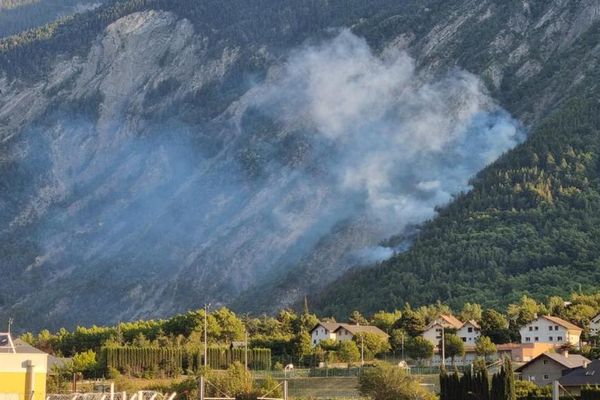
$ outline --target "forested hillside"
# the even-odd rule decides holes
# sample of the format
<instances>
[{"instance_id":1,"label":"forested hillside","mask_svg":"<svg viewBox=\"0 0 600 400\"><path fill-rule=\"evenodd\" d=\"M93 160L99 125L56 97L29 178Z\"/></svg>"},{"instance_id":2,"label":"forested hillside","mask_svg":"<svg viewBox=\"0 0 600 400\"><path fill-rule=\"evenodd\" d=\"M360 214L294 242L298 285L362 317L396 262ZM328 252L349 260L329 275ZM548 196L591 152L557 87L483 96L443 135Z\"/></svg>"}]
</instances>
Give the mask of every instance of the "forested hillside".
<instances>
[{"instance_id":1,"label":"forested hillside","mask_svg":"<svg viewBox=\"0 0 600 400\"><path fill-rule=\"evenodd\" d=\"M4 2L0 1L0 38L21 33L26 30L32 29L52 22L60 18L64 18L73 14L91 10L101 5L105 0L41 0L5 0Z\"/></svg>"},{"instance_id":2,"label":"forested hillside","mask_svg":"<svg viewBox=\"0 0 600 400\"><path fill-rule=\"evenodd\" d=\"M592 289L600 283L597 213L599 207L598 110L600 1L392 0L243 0L126 0L109 2L92 11L79 13L2 40L0 46L0 246L0 316L18 313L26 326L105 322L172 314L213 301L245 311L268 311L298 303L306 295L326 313L345 315L352 309L369 311L444 300L455 306L469 300L497 306L528 292L535 297ZM355 265L368 264L376 251L403 252L377 266L364 265L327 286ZM510 152L519 139L517 118L529 139ZM385 205L387 213L375 213L371 204ZM338 99L318 90L326 86ZM482 171L504 151L508 153ZM472 192L465 184L472 175ZM442 206L434 219L433 206Z\"/></svg>"}]
</instances>

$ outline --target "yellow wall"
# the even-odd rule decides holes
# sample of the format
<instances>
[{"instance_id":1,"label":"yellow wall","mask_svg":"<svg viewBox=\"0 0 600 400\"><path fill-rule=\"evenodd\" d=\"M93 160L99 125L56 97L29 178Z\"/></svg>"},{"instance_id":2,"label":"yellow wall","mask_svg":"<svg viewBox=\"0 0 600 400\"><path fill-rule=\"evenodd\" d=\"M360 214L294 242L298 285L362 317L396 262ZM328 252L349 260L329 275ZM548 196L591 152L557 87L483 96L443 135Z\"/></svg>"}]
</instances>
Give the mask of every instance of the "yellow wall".
<instances>
[{"instance_id":1,"label":"yellow wall","mask_svg":"<svg viewBox=\"0 0 600 400\"><path fill-rule=\"evenodd\" d=\"M26 373L6 372L0 372L0 394L7 393L17 393L19 396L19 400L28 400L25 395L26 387ZM46 393L46 373L35 373L34 400L44 400Z\"/></svg>"},{"instance_id":2,"label":"yellow wall","mask_svg":"<svg viewBox=\"0 0 600 400\"><path fill-rule=\"evenodd\" d=\"M33 375L33 389L34 393L33 400L44 400L46 393L47 355L38 353L34 354L15 353L0 353L0 397L5 394L12 395L17 394L20 400L30 400L28 393L27 365L33 365L32 371Z\"/></svg>"}]
</instances>

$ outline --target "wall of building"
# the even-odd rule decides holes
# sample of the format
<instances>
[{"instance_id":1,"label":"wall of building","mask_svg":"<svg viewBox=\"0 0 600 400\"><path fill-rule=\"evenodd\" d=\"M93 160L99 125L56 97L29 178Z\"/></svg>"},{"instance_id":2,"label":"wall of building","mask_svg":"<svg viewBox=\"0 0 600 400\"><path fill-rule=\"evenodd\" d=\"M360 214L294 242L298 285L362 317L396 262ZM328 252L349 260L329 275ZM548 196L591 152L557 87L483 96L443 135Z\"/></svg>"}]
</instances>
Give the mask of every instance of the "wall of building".
<instances>
[{"instance_id":1,"label":"wall of building","mask_svg":"<svg viewBox=\"0 0 600 400\"><path fill-rule=\"evenodd\" d=\"M542 357L542 358L531 364L521 371L522 380L530 381L540 386L545 386L550 384L555 380L557 380L562 377L565 367L548 358Z\"/></svg>"},{"instance_id":2,"label":"wall of building","mask_svg":"<svg viewBox=\"0 0 600 400\"><path fill-rule=\"evenodd\" d=\"M428 330L423 333L423 338L427 340L437 347L439 344L441 340L442 328L442 326L437 324L432 326Z\"/></svg>"},{"instance_id":3,"label":"wall of building","mask_svg":"<svg viewBox=\"0 0 600 400\"><path fill-rule=\"evenodd\" d=\"M317 328L313 330L312 335L311 333L312 345L314 346L318 345L322 340L332 339L334 340L336 339L336 335L322 326L318 326Z\"/></svg>"},{"instance_id":4,"label":"wall of building","mask_svg":"<svg viewBox=\"0 0 600 400\"><path fill-rule=\"evenodd\" d=\"M457 331L457 335L467 344L474 345L480 335L479 331L476 327L469 323L467 323Z\"/></svg>"},{"instance_id":5,"label":"wall of building","mask_svg":"<svg viewBox=\"0 0 600 400\"><path fill-rule=\"evenodd\" d=\"M335 335L337 340L340 341L348 341L353 339L353 334L347 330L343 328L337 330Z\"/></svg>"},{"instance_id":6,"label":"wall of building","mask_svg":"<svg viewBox=\"0 0 600 400\"><path fill-rule=\"evenodd\" d=\"M5 397L12 398L16 395L19 400L44 400L46 395L47 354L22 354L2 353L0 356L0 396ZM29 372L27 366L30 363L34 366ZM31 399L29 394L33 389L33 398ZM33 383L33 388L29 388L29 382Z\"/></svg>"},{"instance_id":7,"label":"wall of building","mask_svg":"<svg viewBox=\"0 0 600 400\"><path fill-rule=\"evenodd\" d=\"M568 333L567 329L550 321L543 318L538 318L538 319L529 324L524 326L520 329L521 343L533 343L537 342L561 344L570 343L576 346L579 344L579 334Z\"/></svg>"}]
</instances>

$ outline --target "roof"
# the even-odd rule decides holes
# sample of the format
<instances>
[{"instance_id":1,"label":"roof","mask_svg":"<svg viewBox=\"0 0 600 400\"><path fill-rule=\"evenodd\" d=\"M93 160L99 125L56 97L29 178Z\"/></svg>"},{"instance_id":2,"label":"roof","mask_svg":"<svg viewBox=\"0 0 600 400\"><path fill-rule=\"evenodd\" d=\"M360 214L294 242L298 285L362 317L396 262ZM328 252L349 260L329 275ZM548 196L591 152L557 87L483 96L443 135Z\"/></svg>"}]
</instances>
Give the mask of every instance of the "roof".
<instances>
[{"instance_id":1,"label":"roof","mask_svg":"<svg viewBox=\"0 0 600 400\"><path fill-rule=\"evenodd\" d=\"M569 330L579 331L583 331L583 329L572 323L558 317L552 316L544 316L540 317L548 320Z\"/></svg>"},{"instance_id":2,"label":"roof","mask_svg":"<svg viewBox=\"0 0 600 400\"><path fill-rule=\"evenodd\" d=\"M590 360L580 355L576 354L571 354L567 356L558 353L546 352L536 357L532 360L528 362L520 367L516 369L516 372L521 372L529 366L545 358L549 358L567 369L572 369L580 367L585 366L591 362Z\"/></svg>"},{"instance_id":3,"label":"roof","mask_svg":"<svg viewBox=\"0 0 600 400\"><path fill-rule=\"evenodd\" d=\"M594 360L589 364L585 367L576 368L559 379L559 383L563 386L569 387L572 386L600 385L600 360Z\"/></svg>"},{"instance_id":4,"label":"roof","mask_svg":"<svg viewBox=\"0 0 600 400\"><path fill-rule=\"evenodd\" d=\"M49 373L54 371L55 368L63 368L73 359L67 358L56 357L52 355L49 355L48 358L47 369Z\"/></svg>"},{"instance_id":5,"label":"roof","mask_svg":"<svg viewBox=\"0 0 600 400\"><path fill-rule=\"evenodd\" d=\"M474 320L468 320L470 321L466 321L461 327L461 328L468 324L469 324L476 328L477 329L481 329L479 324Z\"/></svg>"},{"instance_id":6,"label":"roof","mask_svg":"<svg viewBox=\"0 0 600 400\"><path fill-rule=\"evenodd\" d=\"M341 324L340 323L330 322L320 322L315 325L315 327L309 332L311 333L316 329L319 327L322 327L331 332L335 331Z\"/></svg>"},{"instance_id":7,"label":"roof","mask_svg":"<svg viewBox=\"0 0 600 400\"><path fill-rule=\"evenodd\" d=\"M339 324L340 326L336 330L336 331L342 328L346 329L354 335L361 333L371 333L383 336L390 336L376 326L366 325L344 324Z\"/></svg>"},{"instance_id":8,"label":"roof","mask_svg":"<svg viewBox=\"0 0 600 400\"><path fill-rule=\"evenodd\" d=\"M443 314L438 317L432 321L430 323L425 329L426 330L432 329L431 328L436 325L444 325L444 327L448 327L456 329L460 329L464 324L459 320L455 317L451 315L445 315ZM440 323L440 319L442 320Z\"/></svg>"},{"instance_id":9,"label":"roof","mask_svg":"<svg viewBox=\"0 0 600 400\"><path fill-rule=\"evenodd\" d=\"M14 339L13 343L17 354L46 354L45 352L36 348L32 346L20 339ZM0 353L12 353L12 349L8 347L0 347Z\"/></svg>"}]
</instances>

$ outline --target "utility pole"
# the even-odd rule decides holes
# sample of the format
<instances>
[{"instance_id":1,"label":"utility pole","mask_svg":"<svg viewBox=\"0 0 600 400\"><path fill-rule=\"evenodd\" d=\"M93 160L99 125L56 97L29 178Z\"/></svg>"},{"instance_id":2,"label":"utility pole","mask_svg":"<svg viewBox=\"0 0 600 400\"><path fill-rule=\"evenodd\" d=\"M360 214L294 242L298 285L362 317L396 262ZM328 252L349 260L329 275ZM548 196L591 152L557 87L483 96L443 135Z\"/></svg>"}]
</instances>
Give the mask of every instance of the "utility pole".
<instances>
[{"instance_id":1,"label":"utility pole","mask_svg":"<svg viewBox=\"0 0 600 400\"><path fill-rule=\"evenodd\" d=\"M246 329L245 336L245 369L248 370L248 333Z\"/></svg>"},{"instance_id":2,"label":"utility pole","mask_svg":"<svg viewBox=\"0 0 600 400\"><path fill-rule=\"evenodd\" d=\"M404 355L404 332L402 332L401 339L401 358L403 362L405 358Z\"/></svg>"},{"instance_id":3,"label":"utility pole","mask_svg":"<svg viewBox=\"0 0 600 400\"><path fill-rule=\"evenodd\" d=\"M361 366L364 366L364 335L361 334Z\"/></svg>"},{"instance_id":4,"label":"utility pole","mask_svg":"<svg viewBox=\"0 0 600 400\"><path fill-rule=\"evenodd\" d=\"M445 326L441 325L442 329L441 352L441 358L442 356L441 364L444 368L445 366L445 332L444 327Z\"/></svg>"},{"instance_id":5,"label":"utility pole","mask_svg":"<svg viewBox=\"0 0 600 400\"><path fill-rule=\"evenodd\" d=\"M204 364L205 370L207 369L208 365L208 343L207 338L208 340L207 330L208 328L207 317L209 305L205 303L204 324Z\"/></svg>"},{"instance_id":6,"label":"utility pole","mask_svg":"<svg viewBox=\"0 0 600 400\"><path fill-rule=\"evenodd\" d=\"M11 333L11 329L13 322L14 324L14 320L11 316L8 320L8 332L9 336Z\"/></svg>"}]
</instances>

